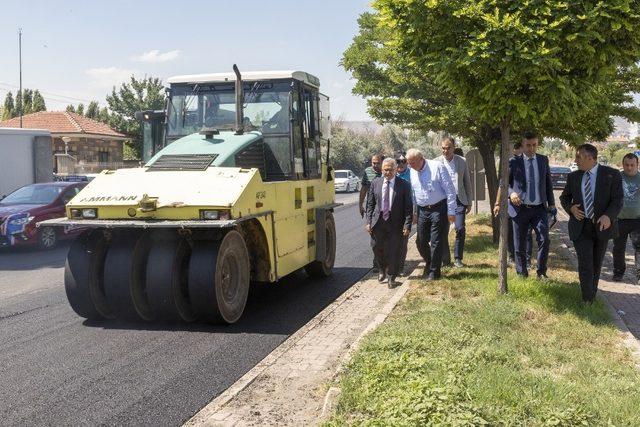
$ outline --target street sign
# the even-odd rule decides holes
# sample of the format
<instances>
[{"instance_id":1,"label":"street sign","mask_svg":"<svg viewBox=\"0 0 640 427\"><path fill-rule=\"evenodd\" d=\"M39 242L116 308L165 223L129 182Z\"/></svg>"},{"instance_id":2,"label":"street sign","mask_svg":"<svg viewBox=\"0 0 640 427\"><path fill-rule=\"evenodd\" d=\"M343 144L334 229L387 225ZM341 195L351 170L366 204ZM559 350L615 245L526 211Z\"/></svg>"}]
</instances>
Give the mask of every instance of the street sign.
<instances>
[{"instance_id":1,"label":"street sign","mask_svg":"<svg viewBox=\"0 0 640 427\"><path fill-rule=\"evenodd\" d=\"M478 149L473 149L468 151L465 157L469 171L472 175L475 171L479 172L484 170L484 166L482 158Z\"/></svg>"},{"instance_id":2,"label":"street sign","mask_svg":"<svg viewBox=\"0 0 640 427\"><path fill-rule=\"evenodd\" d=\"M485 191L485 174L483 161L478 149L473 149L468 151L465 156L470 175L471 180L474 204L474 213L478 214L478 200L486 200Z\"/></svg>"}]
</instances>

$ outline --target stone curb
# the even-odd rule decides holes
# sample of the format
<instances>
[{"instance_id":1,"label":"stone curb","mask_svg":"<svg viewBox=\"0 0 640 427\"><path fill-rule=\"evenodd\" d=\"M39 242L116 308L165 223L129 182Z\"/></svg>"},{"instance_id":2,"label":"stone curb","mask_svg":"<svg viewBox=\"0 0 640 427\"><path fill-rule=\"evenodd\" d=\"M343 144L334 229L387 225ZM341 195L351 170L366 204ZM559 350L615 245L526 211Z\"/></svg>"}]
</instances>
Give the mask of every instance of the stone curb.
<instances>
[{"instance_id":1,"label":"stone curb","mask_svg":"<svg viewBox=\"0 0 640 427\"><path fill-rule=\"evenodd\" d=\"M350 360L359 347L364 337L380 326L387 318L401 299L403 298L409 289L412 280L407 279L398 289L393 296L375 316L350 346L341 358L338 366L332 377L333 382L342 373ZM325 396L322 411L320 415L320 420L327 420L332 411L341 391L339 387L330 387ZM407 276L408 278L416 271L417 267Z\"/></svg>"}]
</instances>

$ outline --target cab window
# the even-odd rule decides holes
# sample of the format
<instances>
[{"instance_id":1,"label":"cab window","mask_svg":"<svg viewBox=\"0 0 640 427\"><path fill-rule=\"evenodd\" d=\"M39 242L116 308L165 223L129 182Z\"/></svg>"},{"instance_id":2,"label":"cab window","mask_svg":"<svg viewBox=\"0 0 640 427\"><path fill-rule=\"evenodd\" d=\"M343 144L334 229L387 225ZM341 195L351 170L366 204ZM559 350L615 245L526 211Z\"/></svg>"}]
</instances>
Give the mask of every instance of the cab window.
<instances>
[{"instance_id":1,"label":"cab window","mask_svg":"<svg viewBox=\"0 0 640 427\"><path fill-rule=\"evenodd\" d=\"M319 125L318 102L319 99L317 89L305 86L303 94L304 108L303 134L306 159L306 177L313 178L320 176L321 170L320 144Z\"/></svg>"}]
</instances>

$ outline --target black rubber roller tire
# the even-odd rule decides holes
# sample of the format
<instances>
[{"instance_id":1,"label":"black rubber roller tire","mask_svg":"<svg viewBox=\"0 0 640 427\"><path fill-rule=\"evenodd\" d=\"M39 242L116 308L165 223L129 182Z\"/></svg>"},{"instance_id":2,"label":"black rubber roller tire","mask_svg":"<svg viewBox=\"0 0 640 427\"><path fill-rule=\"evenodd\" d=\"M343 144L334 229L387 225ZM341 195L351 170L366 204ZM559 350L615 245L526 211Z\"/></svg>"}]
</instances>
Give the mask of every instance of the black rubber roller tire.
<instances>
[{"instance_id":1,"label":"black rubber roller tire","mask_svg":"<svg viewBox=\"0 0 640 427\"><path fill-rule=\"evenodd\" d=\"M86 232L77 237L70 247L65 264L64 282L67 298L73 310L80 316L92 320L99 320L107 318L113 318L113 313L108 304L104 293L103 276L104 262L108 244L101 230Z\"/></svg>"},{"instance_id":2,"label":"black rubber roller tire","mask_svg":"<svg viewBox=\"0 0 640 427\"><path fill-rule=\"evenodd\" d=\"M181 321L191 322L196 319L189 301L188 288L188 266L191 250L190 246L186 240L176 235L160 232L153 238L147 261L146 272L146 287L149 304L154 315L157 320L172 322Z\"/></svg>"},{"instance_id":3,"label":"black rubber roller tire","mask_svg":"<svg viewBox=\"0 0 640 427\"><path fill-rule=\"evenodd\" d=\"M236 322L241 316L245 308L248 296L250 281L250 270L249 257L246 245L242 236L239 232L232 230L227 233L221 242L199 242L194 247L189 267L189 290L192 306L199 319L210 322L231 324Z\"/></svg>"},{"instance_id":4,"label":"black rubber roller tire","mask_svg":"<svg viewBox=\"0 0 640 427\"><path fill-rule=\"evenodd\" d=\"M323 259L315 261L305 266L305 270L310 277L317 278L327 277L331 275L335 260L336 246L336 240L335 221L331 212L327 211L326 213L325 228L325 233L326 250Z\"/></svg>"},{"instance_id":5,"label":"black rubber roller tire","mask_svg":"<svg viewBox=\"0 0 640 427\"><path fill-rule=\"evenodd\" d=\"M149 305L146 292L146 271L147 259L150 248L150 233L134 232L119 233L113 238L107 253L104 272L105 294L108 302L113 309L116 317L122 320L131 321L143 320L148 321L153 320L154 316Z\"/></svg>"}]
</instances>

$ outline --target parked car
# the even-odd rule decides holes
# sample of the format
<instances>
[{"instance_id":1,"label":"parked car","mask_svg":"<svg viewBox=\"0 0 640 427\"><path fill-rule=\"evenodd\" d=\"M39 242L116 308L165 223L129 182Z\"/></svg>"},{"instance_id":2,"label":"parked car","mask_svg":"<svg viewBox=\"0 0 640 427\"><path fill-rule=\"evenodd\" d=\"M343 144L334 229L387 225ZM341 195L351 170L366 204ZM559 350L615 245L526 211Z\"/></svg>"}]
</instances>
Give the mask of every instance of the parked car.
<instances>
[{"instance_id":1,"label":"parked car","mask_svg":"<svg viewBox=\"0 0 640 427\"><path fill-rule=\"evenodd\" d=\"M52 182L35 184L24 186L0 199L0 246L36 245L41 249L51 249L55 247L59 240L73 238L83 230L73 229L45 227L37 228L36 224L41 221L65 216L65 205L88 183L84 182Z\"/></svg>"},{"instance_id":2,"label":"parked car","mask_svg":"<svg viewBox=\"0 0 640 427\"><path fill-rule=\"evenodd\" d=\"M550 171L552 183L554 189L563 189L567 183L567 179L568 175L571 171L570 167L560 166L551 166Z\"/></svg>"},{"instance_id":3,"label":"parked car","mask_svg":"<svg viewBox=\"0 0 640 427\"><path fill-rule=\"evenodd\" d=\"M336 192L341 191L346 192L359 191L361 187L361 182L359 178L350 170L336 170L335 173L334 187Z\"/></svg>"}]
</instances>

